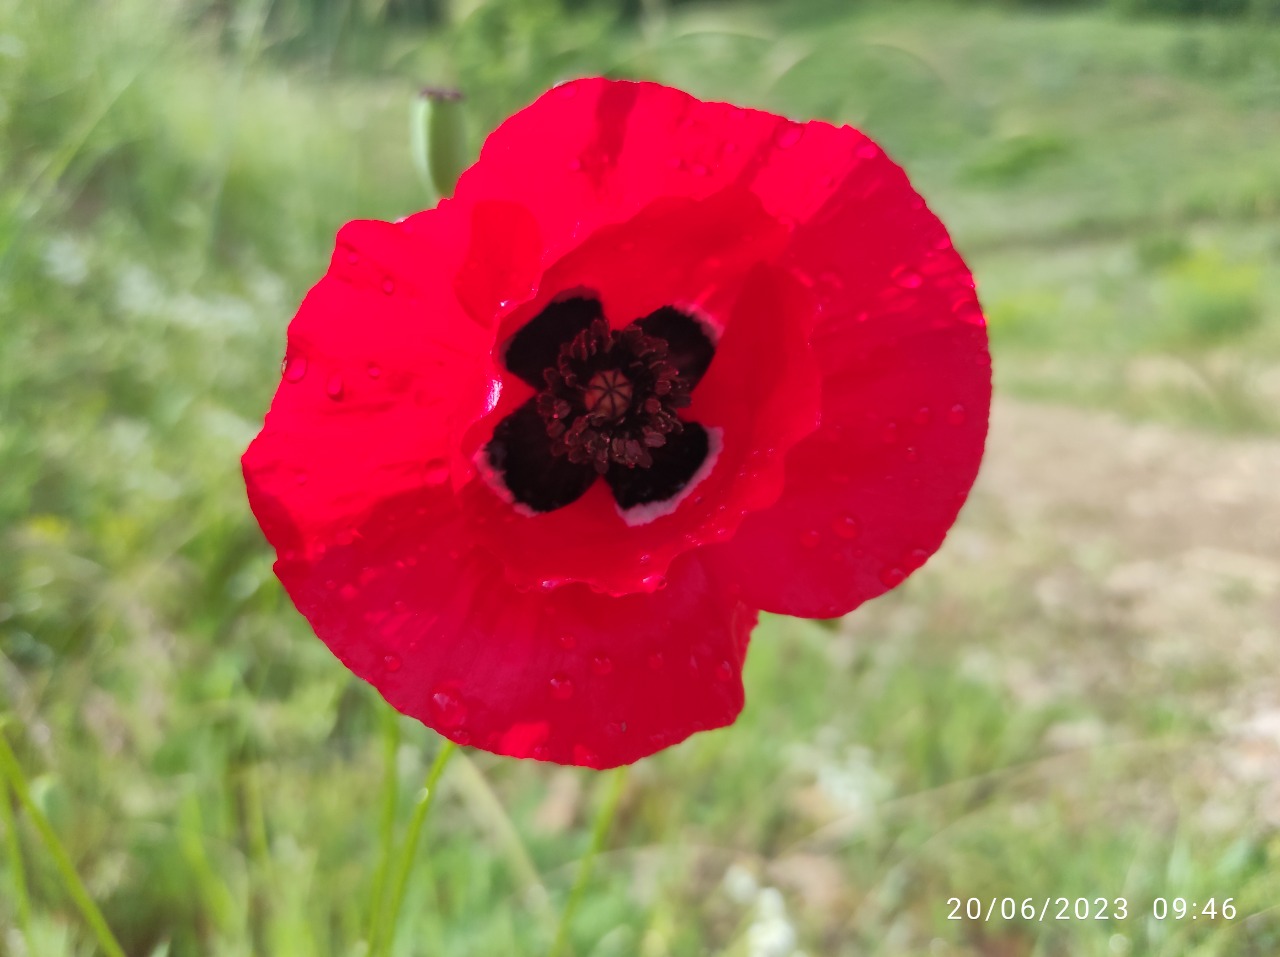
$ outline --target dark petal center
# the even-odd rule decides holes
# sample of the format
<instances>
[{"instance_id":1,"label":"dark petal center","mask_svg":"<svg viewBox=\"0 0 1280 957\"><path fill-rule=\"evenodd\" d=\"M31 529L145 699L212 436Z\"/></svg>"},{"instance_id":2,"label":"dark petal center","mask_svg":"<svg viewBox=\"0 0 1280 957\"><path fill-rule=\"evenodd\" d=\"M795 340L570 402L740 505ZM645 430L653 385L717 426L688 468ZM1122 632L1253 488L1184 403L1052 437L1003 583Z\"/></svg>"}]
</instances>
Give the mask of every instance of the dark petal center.
<instances>
[{"instance_id":1,"label":"dark petal center","mask_svg":"<svg viewBox=\"0 0 1280 957\"><path fill-rule=\"evenodd\" d=\"M552 302L513 335L503 351L503 360L506 368L536 389L542 389L546 384L543 377L545 370L555 365L562 346L603 316L603 311L599 300L586 296L574 296Z\"/></svg>"},{"instance_id":2,"label":"dark petal center","mask_svg":"<svg viewBox=\"0 0 1280 957\"><path fill-rule=\"evenodd\" d=\"M598 301L585 295L554 301L512 337L503 353L507 368L541 391L499 424L486 450L489 462L517 502L542 513L565 506L583 495L597 475L605 477L621 508L665 500L681 492L706 458L710 447L706 429L678 418L677 410L690 404L689 392L705 372L715 354L713 344L699 321L673 307L664 307L618 331L609 326Z\"/></svg>"}]
</instances>

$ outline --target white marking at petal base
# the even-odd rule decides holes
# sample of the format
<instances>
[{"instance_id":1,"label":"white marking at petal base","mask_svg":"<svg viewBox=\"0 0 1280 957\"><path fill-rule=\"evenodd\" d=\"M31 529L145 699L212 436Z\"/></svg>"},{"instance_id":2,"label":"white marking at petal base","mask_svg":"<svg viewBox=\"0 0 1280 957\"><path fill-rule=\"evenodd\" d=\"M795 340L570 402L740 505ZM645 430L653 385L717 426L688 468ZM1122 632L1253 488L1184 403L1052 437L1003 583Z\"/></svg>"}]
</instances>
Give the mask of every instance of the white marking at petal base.
<instances>
[{"instance_id":1,"label":"white marking at petal base","mask_svg":"<svg viewBox=\"0 0 1280 957\"><path fill-rule=\"evenodd\" d=\"M659 518L672 513L711 472L722 449L723 429L719 428L706 429L708 438L708 452L705 459L683 488L670 498L664 500L638 505L626 510L619 508L618 512L628 526L636 527L648 524Z\"/></svg>"}]
</instances>

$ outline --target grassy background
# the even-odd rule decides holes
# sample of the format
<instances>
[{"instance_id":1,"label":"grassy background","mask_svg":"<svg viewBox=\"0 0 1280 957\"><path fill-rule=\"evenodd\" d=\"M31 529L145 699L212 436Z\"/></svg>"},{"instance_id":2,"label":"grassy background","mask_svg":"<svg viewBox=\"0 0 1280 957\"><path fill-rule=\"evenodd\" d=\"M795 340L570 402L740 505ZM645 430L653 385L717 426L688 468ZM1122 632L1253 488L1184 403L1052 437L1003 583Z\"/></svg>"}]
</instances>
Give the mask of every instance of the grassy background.
<instances>
[{"instance_id":1,"label":"grassy background","mask_svg":"<svg viewBox=\"0 0 1280 957\"><path fill-rule=\"evenodd\" d=\"M332 660L284 599L244 500L237 462L276 386L285 321L326 262L335 229L351 217L392 218L428 204L409 161L407 104L422 82L464 88L473 141L552 82L588 72L659 79L701 95L862 126L904 164L972 262L990 315L1000 405L987 469L947 548L904 587L834 626L770 618L757 631L747 669L748 708L734 729L704 735L633 768L610 843L573 930L578 955L785 957L832 955L1270 955L1280 951L1274 859L1280 852L1280 718L1273 685L1280 654L1280 267L1280 33L1265 2L1236 19L1130 18L1155 4L635 3L632 10L539 0L416 3L298 0L0 1L0 713L41 806L130 955L361 955L391 786L401 829L438 743L425 729L399 720ZM606 782L595 774L469 754L449 767L396 933L396 955L544 954ZM0 863L0 954L52 957L95 953L29 820L4 835L19 855L32 909L25 919L13 856ZM952 897L1128 897L1125 921L947 920ZM1236 920L1152 920L1153 898L1235 899Z\"/></svg>"}]
</instances>

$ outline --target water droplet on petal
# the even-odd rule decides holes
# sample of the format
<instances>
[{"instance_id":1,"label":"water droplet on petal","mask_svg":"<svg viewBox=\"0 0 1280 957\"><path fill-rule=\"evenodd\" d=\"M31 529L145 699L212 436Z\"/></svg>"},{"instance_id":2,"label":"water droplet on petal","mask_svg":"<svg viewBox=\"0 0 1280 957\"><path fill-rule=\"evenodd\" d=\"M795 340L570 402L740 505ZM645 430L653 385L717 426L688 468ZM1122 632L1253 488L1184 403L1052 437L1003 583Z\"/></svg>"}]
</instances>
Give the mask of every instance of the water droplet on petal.
<instances>
[{"instance_id":1,"label":"water droplet on petal","mask_svg":"<svg viewBox=\"0 0 1280 957\"><path fill-rule=\"evenodd\" d=\"M898 440L898 427L896 423L890 422L885 425L881 435L882 441L886 444L895 444Z\"/></svg>"},{"instance_id":2,"label":"water droplet on petal","mask_svg":"<svg viewBox=\"0 0 1280 957\"><path fill-rule=\"evenodd\" d=\"M599 676L605 676L613 672L614 666L612 660L606 656L596 656L592 659L591 666L593 673Z\"/></svg>"},{"instance_id":3,"label":"water droplet on petal","mask_svg":"<svg viewBox=\"0 0 1280 957\"><path fill-rule=\"evenodd\" d=\"M702 177L709 175L710 169L705 165L700 163L692 164L691 171L694 175Z\"/></svg>"},{"instance_id":4,"label":"water droplet on petal","mask_svg":"<svg viewBox=\"0 0 1280 957\"><path fill-rule=\"evenodd\" d=\"M927 425L931 418L931 412L930 408L926 406L919 409L915 412L912 418L915 424L921 426Z\"/></svg>"},{"instance_id":5,"label":"water droplet on petal","mask_svg":"<svg viewBox=\"0 0 1280 957\"><path fill-rule=\"evenodd\" d=\"M720 662L715 671L715 676L717 680L724 682L732 681L733 675L733 669L730 663L726 660Z\"/></svg>"},{"instance_id":6,"label":"water droplet on petal","mask_svg":"<svg viewBox=\"0 0 1280 957\"><path fill-rule=\"evenodd\" d=\"M369 363L366 370L370 379L378 379L381 375L381 369L376 363Z\"/></svg>"},{"instance_id":7,"label":"water droplet on petal","mask_svg":"<svg viewBox=\"0 0 1280 957\"><path fill-rule=\"evenodd\" d=\"M654 653L649 655L647 660L648 666L651 670L659 670L663 668L665 663L663 655L660 653Z\"/></svg>"},{"instance_id":8,"label":"water droplet on petal","mask_svg":"<svg viewBox=\"0 0 1280 957\"><path fill-rule=\"evenodd\" d=\"M393 654L388 654L383 659L384 665L387 671L393 673L399 670L401 666L401 661L399 657Z\"/></svg>"},{"instance_id":9,"label":"water droplet on petal","mask_svg":"<svg viewBox=\"0 0 1280 957\"><path fill-rule=\"evenodd\" d=\"M652 559L652 555L648 553L643 553L638 557L639 564L643 565L647 565L651 563Z\"/></svg>"},{"instance_id":10,"label":"water droplet on petal","mask_svg":"<svg viewBox=\"0 0 1280 957\"><path fill-rule=\"evenodd\" d=\"M558 700L568 700L573 696L574 690L572 682L567 676L562 675L558 675L550 678L550 685L552 696Z\"/></svg>"},{"instance_id":11,"label":"water droplet on petal","mask_svg":"<svg viewBox=\"0 0 1280 957\"><path fill-rule=\"evenodd\" d=\"M344 394L344 384L341 374L334 373L328 380L326 384L326 392L329 397L336 401L341 400Z\"/></svg>"},{"instance_id":12,"label":"water droplet on petal","mask_svg":"<svg viewBox=\"0 0 1280 957\"><path fill-rule=\"evenodd\" d=\"M901 267L895 274L894 279L897 285L906 289L918 289L923 283L923 278L920 273L913 269L908 267Z\"/></svg>"},{"instance_id":13,"label":"water droplet on petal","mask_svg":"<svg viewBox=\"0 0 1280 957\"><path fill-rule=\"evenodd\" d=\"M666 587L667 581L665 576L658 574L646 576L642 579L642 584L652 590L659 590Z\"/></svg>"},{"instance_id":14,"label":"water droplet on petal","mask_svg":"<svg viewBox=\"0 0 1280 957\"><path fill-rule=\"evenodd\" d=\"M866 160L876 158L880 153L879 148L872 141L867 141L857 148L855 152L855 156L860 159Z\"/></svg>"},{"instance_id":15,"label":"water droplet on petal","mask_svg":"<svg viewBox=\"0 0 1280 957\"><path fill-rule=\"evenodd\" d=\"M389 296L394 294L395 290L395 283L389 278L382 281L381 288L384 294Z\"/></svg>"},{"instance_id":16,"label":"water droplet on petal","mask_svg":"<svg viewBox=\"0 0 1280 957\"><path fill-rule=\"evenodd\" d=\"M846 540L852 540L858 537L860 530L858 523L852 516L843 516L836 519L832 524L832 528L837 537Z\"/></svg>"},{"instance_id":17,"label":"water droplet on petal","mask_svg":"<svg viewBox=\"0 0 1280 957\"><path fill-rule=\"evenodd\" d=\"M465 722L467 716L467 712L464 704L455 692L448 690L439 690L432 695L431 704L437 721L442 728L457 728Z\"/></svg>"},{"instance_id":18,"label":"water droplet on petal","mask_svg":"<svg viewBox=\"0 0 1280 957\"><path fill-rule=\"evenodd\" d=\"M342 585L338 592L340 598L347 601L353 600L357 597L358 593L357 587L349 583Z\"/></svg>"},{"instance_id":19,"label":"water droplet on petal","mask_svg":"<svg viewBox=\"0 0 1280 957\"><path fill-rule=\"evenodd\" d=\"M359 263L360 257L353 251L349 251L346 256L346 260L349 265L355 265Z\"/></svg>"},{"instance_id":20,"label":"water droplet on petal","mask_svg":"<svg viewBox=\"0 0 1280 957\"><path fill-rule=\"evenodd\" d=\"M918 458L918 451L913 447L908 447L905 451L905 457L908 462L915 462Z\"/></svg>"},{"instance_id":21,"label":"water droplet on petal","mask_svg":"<svg viewBox=\"0 0 1280 957\"><path fill-rule=\"evenodd\" d=\"M295 475L295 483L300 486L305 485L308 480L308 476L306 472L300 471Z\"/></svg>"},{"instance_id":22,"label":"water droplet on petal","mask_svg":"<svg viewBox=\"0 0 1280 957\"><path fill-rule=\"evenodd\" d=\"M800 542L801 546L807 549L811 549L816 547L820 543L821 537L820 533L816 530L811 529L802 533L800 537Z\"/></svg>"},{"instance_id":23,"label":"water droplet on petal","mask_svg":"<svg viewBox=\"0 0 1280 957\"><path fill-rule=\"evenodd\" d=\"M575 636L568 634L562 634L557 638L557 642L560 647L567 651L573 650L576 646L577 642Z\"/></svg>"},{"instance_id":24,"label":"water droplet on petal","mask_svg":"<svg viewBox=\"0 0 1280 957\"><path fill-rule=\"evenodd\" d=\"M794 122L788 122L781 127L777 133L775 141L778 147L782 149L787 149L797 144L803 135L804 129L802 125Z\"/></svg>"},{"instance_id":25,"label":"water droplet on petal","mask_svg":"<svg viewBox=\"0 0 1280 957\"><path fill-rule=\"evenodd\" d=\"M305 376L308 364L306 358L301 356L287 357L282 366L282 374L285 380L295 383L299 381Z\"/></svg>"},{"instance_id":26,"label":"water droplet on petal","mask_svg":"<svg viewBox=\"0 0 1280 957\"><path fill-rule=\"evenodd\" d=\"M902 583L906 577L904 572L900 568L894 567L888 567L881 572L880 577L881 582L888 588L893 588Z\"/></svg>"},{"instance_id":27,"label":"water droplet on petal","mask_svg":"<svg viewBox=\"0 0 1280 957\"><path fill-rule=\"evenodd\" d=\"M947 419L948 423L952 425L960 425L966 420L966 408L961 404L957 404L952 406L948 412Z\"/></svg>"},{"instance_id":28,"label":"water droplet on petal","mask_svg":"<svg viewBox=\"0 0 1280 957\"><path fill-rule=\"evenodd\" d=\"M582 159L575 157L569 160L568 167L571 172L576 172L581 170L583 166Z\"/></svg>"}]
</instances>

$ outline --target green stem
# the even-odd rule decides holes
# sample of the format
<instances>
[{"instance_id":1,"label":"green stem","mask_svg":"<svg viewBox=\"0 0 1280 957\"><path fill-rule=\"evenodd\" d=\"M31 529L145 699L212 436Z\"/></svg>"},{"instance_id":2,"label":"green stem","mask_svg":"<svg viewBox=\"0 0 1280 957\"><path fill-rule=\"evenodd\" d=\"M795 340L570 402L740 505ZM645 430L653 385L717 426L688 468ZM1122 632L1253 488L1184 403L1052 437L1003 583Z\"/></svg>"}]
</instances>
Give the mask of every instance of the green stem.
<instances>
[{"instance_id":1,"label":"green stem","mask_svg":"<svg viewBox=\"0 0 1280 957\"><path fill-rule=\"evenodd\" d=\"M369 903L369 922L366 935L370 954L373 954L378 935L387 879L390 871L392 854L394 846L394 829L398 798L397 754L400 740L400 727L397 714L390 707L383 709L384 778L383 783L383 804L380 822L380 861L375 875Z\"/></svg>"},{"instance_id":2,"label":"green stem","mask_svg":"<svg viewBox=\"0 0 1280 957\"><path fill-rule=\"evenodd\" d=\"M4 735L0 732L0 772L8 781L23 808L37 830L61 877L71 898L92 930L103 953L111 957L125 957L125 952L114 936L100 910L93 901L64 848L47 819L31 798L26 780L19 764Z\"/></svg>"},{"instance_id":3,"label":"green stem","mask_svg":"<svg viewBox=\"0 0 1280 957\"><path fill-rule=\"evenodd\" d=\"M416 856L416 851L425 819L436 795L438 782L450 757L456 752L457 746L452 742L446 740L431 765L422 791L419 796L405 836L403 851L393 884L389 909L380 923L384 930L377 942L379 947L375 950L371 943L370 954L376 957L389 953L395 941L395 935L404 896Z\"/></svg>"},{"instance_id":4,"label":"green stem","mask_svg":"<svg viewBox=\"0 0 1280 957\"><path fill-rule=\"evenodd\" d=\"M567 952L570 928L575 913L588 884L597 858L609 833L626 781L626 765L614 771L607 793L594 822L591 843L586 854L580 861L577 874L560 920L556 936L548 957L560 957Z\"/></svg>"},{"instance_id":5,"label":"green stem","mask_svg":"<svg viewBox=\"0 0 1280 957\"><path fill-rule=\"evenodd\" d=\"M31 949L30 925L31 911L21 845L16 821L10 801L9 788L0 783L0 822L4 826L6 834L10 868L13 878L16 911L20 930L30 952Z\"/></svg>"}]
</instances>

